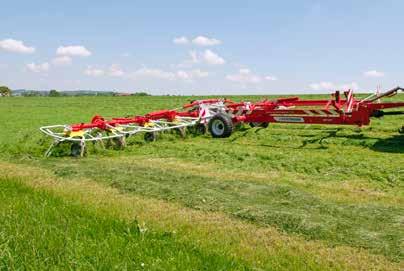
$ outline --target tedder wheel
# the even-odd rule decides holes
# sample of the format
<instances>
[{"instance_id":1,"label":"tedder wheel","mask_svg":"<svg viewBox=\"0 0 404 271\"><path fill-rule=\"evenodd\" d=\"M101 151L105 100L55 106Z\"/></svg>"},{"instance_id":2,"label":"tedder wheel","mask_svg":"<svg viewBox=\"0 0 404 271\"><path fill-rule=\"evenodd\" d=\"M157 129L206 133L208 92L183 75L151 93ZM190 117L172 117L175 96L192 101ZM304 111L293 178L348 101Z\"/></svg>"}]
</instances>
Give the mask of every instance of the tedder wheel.
<instances>
[{"instance_id":1,"label":"tedder wheel","mask_svg":"<svg viewBox=\"0 0 404 271\"><path fill-rule=\"evenodd\" d=\"M254 128L255 127L267 128L269 125L269 123L267 122L251 122L249 123L250 127Z\"/></svg>"},{"instance_id":2,"label":"tedder wheel","mask_svg":"<svg viewBox=\"0 0 404 271\"><path fill-rule=\"evenodd\" d=\"M206 130L206 125L202 123L200 123L196 126L196 130L197 134L201 134L201 135L205 134L207 129Z\"/></svg>"},{"instance_id":3,"label":"tedder wheel","mask_svg":"<svg viewBox=\"0 0 404 271\"><path fill-rule=\"evenodd\" d=\"M111 138L107 140L106 145L107 148L116 149L114 150L119 150L124 149L124 148L126 145L126 137L114 137L116 138Z\"/></svg>"},{"instance_id":4,"label":"tedder wheel","mask_svg":"<svg viewBox=\"0 0 404 271\"><path fill-rule=\"evenodd\" d=\"M117 137L112 139L114 146L115 149L121 149L121 150L125 148L126 144L126 142L125 137Z\"/></svg>"},{"instance_id":5,"label":"tedder wheel","mask_svg":"<svg viewBox=\"0 0 404 271\"><path fill-rule=\"evenodd\" d=\"M79 142L73 142L71 146L71 156L75 157L79 157L85 154L86 152L86 147L81 145Z\"/></svg>"},{"instance_id":6,"label":"tedder wheel","mask_svg":"<svg viewBox=\"0 0 404 271\"><path fill-rule=\"evenodd\" d=\"M200 123L193 127L190 127L190 130L193 134L198 135L204 135L206 132L206 125L202 123Z\"/></svg>"},{"instance_id":7,"label":"tedder wheel","mask_svg":"<svg viewBox=\"0 0 404 271\"><path fill-rule=\"evenodd\" d=\"M177 133L181 138L185 138L186 136L186 131L184 127L179 128L175 129Z\"/></svg>"},{"instance_id":8,"label":"tedder wheel","mask_svg":"<svg viewBox=\"0 0 404 271\"><path fill-rule=\"evenodd\" d=\"M147 142L152 142L156 141L157 137L157 134L154 132L146 132L144 135L144 140Z\"/></svg>"},{"instance_id":9,"label":"tedder wheel","mask_svg":"<svg viewBox=\"0 0 404 271\"><path fill-rule=\"evenodd\" d=\"M219 113L214 116L211 119L208 124L209 131L214 138L225 138L230 136L233 130L233 124L231 119L228 115L221 113Z\"/></svg>"}]
</instances>

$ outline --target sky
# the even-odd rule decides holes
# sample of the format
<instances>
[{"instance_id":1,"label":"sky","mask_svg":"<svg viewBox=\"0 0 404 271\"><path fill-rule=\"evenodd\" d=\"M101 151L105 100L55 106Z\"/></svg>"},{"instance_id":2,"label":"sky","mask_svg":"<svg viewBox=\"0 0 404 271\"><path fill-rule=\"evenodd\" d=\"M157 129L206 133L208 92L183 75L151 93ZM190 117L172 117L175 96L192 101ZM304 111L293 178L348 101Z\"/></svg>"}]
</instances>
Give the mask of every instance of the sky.
<instances>
[{"instance_id":1,"label":"sky","mask_svg":"<svg viewBox=\"0 0 404 271\"><path fill-rule=\"evenodd\" d=\"M67 1L42 0L30 1L0 1L1 12L0 29L0 84L15 89L99 90L129 92L146 91L152 94L170 94L174 95L323 93L351 88L357 91L374 91L379 85L383 90L404 84L404 21L401 17L404 9L404 1L323 0L243 1L191 1L187 0L155 1L118 0L114 1L73 0Z\"/></svg>"}]
</instances>

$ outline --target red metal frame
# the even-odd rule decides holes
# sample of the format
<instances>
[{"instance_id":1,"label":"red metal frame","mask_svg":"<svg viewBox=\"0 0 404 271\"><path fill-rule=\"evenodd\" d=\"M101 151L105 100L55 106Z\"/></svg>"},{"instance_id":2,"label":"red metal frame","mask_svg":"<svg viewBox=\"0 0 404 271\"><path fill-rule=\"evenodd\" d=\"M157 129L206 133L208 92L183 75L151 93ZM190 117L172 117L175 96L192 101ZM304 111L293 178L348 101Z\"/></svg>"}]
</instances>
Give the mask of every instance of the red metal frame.
<instances>
[{"instance_id":1,"label":"red metal frame","mask_svg":"<svg viewBox=\"0 0 404 271\"><path fill-rule=\"evenodd\" d=\"M114 118L107 120L101 116L95 115L92 119L90 123L86 123L74 124L70 126L72 131L80 131L86 129L97 128L103 130L107 130L111 127L115 127L120 125L135 124L140 126L144 126L147 123L153 120L166 120L172 122L178 117L187 117L196 118L199 116L199 112L196 110L191 110L190 108L206 102L208 104L217 102L220 99L212 99L208 100L201 100L190 104L184 105L184 109L188 109L187 111L167 110L163 110L151 112L143 116L125 117L118 118Z\"/></svg>"},{"instance_id":2,"label":"red metal frame","mask_svg":"<svg viewBox=\"0 0 404 271\"><path fill-rule=\"evenodd\" d=\"M149 113L143 116L126 117L107 120L102 117L97 115L93 117L90 123L83 123L71 125L72 131L80 131L86 129L97 128L104 130L121 125L132 124L143 126L151 120L166 120L170 122L174 121L178 117L190 117L197 118L199 115L199 106L202 104L214 104L222 101L228 113L232 115L232 119L234 123L246 122L247 123L274 123L319 124L352 125L362 126L370 124L370 117L378 110L391 108L404 107L404 102L376 102L385 97L389 97L404 89L397 87L387 92L377 95L373 98L368 100L359 100L354 97L352 91L345 92L345 99L340 99L340 92L336 91L330 100L301 100L297 97L281 98L272 101L266 99L255 103L245 102L236 102L226 99L210 99L194 101L183 106L184 111L170 110L162 110Z\"/></svg>"},{"instance_id":3,"label":"red metal frame","mask_svg":"<svg viewBox=\"0 0 404 271\"><path fill-rule=\"evenodd\" d=\"M404 89L398 87L385 93L378 95L374 98L369 100L358 100L354 98L352 91L345 92L346 99L340 99L340 94L337 90L331 100L300 100L298 97L284 98L272 101L266 100L255 103L235 103L228 105L229 111L233 116L233 122L262 123L279 123L312 124L356 125L359 126L368 125L370 122L370 117L378 110L391 108L404 107L404 102L375 102L384 97L389 97Z\"/></svg>"}]
</instances>

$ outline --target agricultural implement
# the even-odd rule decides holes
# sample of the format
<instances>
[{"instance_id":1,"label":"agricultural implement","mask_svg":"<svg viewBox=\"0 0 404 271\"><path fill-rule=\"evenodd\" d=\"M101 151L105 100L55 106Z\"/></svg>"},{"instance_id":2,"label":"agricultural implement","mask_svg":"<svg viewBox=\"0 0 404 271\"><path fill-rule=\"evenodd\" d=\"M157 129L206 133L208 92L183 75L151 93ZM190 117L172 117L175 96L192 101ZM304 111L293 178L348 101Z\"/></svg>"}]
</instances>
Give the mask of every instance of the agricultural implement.
<instances>
[{"instance_id":1,"label":"agricultural implement","mask_svg":"<svg viewBox=\"0 0 404 271\"><path fill-rule=\"evenodd\" d=\"M391 97L404 89L399 86L389 91L379 94L373 94L361 100L355 98L352 90L347 91L342 94L346 97L342 98L340 92L336 91L329 100L301 100L297 97L281 98L273 101L267 100L260 101L256 103L245 102L228 104L226 112L217 114L210 119L209 124L209 130L212 136L216 138L222 138L229 137L232 133L235 125L243 123L249 123L251 127L266 127L271 123L307 124L340 125L355 125L359 127L370 124L370 117L381 117L385 113L381 110L393 108L404 107L404 102L382 102L381 99L387 97ZM395 114L400 113L404 112L395 112Z\"/></svg>"},{"instance_id":2,"label":"agricultural implement","mask_svg":"<svg viewBox=\"0 0 404 271\"><path fill-rule=\"evenodd\" d=\"M170 131L174 131L185 137L186 128L192 128L191 130L196 133L205 133L207 124L211 118L220 112L225 112L225 106L228 101L224 99L211 99L207 100L199 100L183 106L183 111L171 110L164 110L152 112L142 116L114 118L107 119L98 115L94 116L89 123L82 123L70 125L53 125L40 127L40 131L54 139L45 154L48 158L56 147L64 143L70 143L71 156L82 156L87 152L86 143L91 142L95 144L99 144L102 148L108 147L112 147L120 149L124 148L126 144L126 138L138 134L143 134L145 141L155 141L159 133Z\"/></svg>"},{"instance_id":3,"label":"agricultural implement","mask_svg":"<svg viewBox=\"0 0 404 271\"><path fill-rule=\"evenodd\" d=\"M363 126L370 124L370 117L380 117L385 113L381 110L393 108L404 107L404 102L381 102L382 98L393 96L404 89L398 87L384 93L371 95L361 100L355 98L351 89L342 94L337 90L329 100L301 100L297 97L281 98L274 100L264 100L257 102L236 102L225 99L215 99L197 100L183 106L181 110L164 110L152 112L145 115L106 119L98 115L94 116L89 123L82 123L70 125L56 125L46 126L39 128L43 133L53 138L53 142L46 152L45 156L50 156L55 147L63 143L69 143L71 156L83 156L86 152L86 143L91 142L105 147L124 148L126 144L126 138L138 134L143 134L145 141L155 141L159 133L174 131L184 137L187 130L199 134L204 134L208 129L213 138L222 138L229 137L237 126L246 122L252 127L266 128L271 123L308 124L349 125ZM404 132L404 127L399 130ZM394 112L395 114L404 112Z\"/></svg>"}]
</instances>

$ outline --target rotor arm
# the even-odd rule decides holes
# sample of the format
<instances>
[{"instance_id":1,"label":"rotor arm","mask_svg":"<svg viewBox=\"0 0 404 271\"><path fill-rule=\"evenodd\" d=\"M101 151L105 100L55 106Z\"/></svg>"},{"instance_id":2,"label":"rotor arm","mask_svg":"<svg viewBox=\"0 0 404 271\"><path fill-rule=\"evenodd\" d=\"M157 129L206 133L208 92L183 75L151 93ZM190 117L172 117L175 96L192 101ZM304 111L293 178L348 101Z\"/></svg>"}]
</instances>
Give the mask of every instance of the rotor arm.
<instances>
[{"instance_id":1,"label":"rotor arm","mask_svg":"<svg viewBox=\"0 0 404 271\"><path fill-rule=\"evenodd\" d=\"M369 102L373 102L384 97L390 97L395 95L399 92L397 91L404 91L404 88L397 86L397 87L383 93L379 94L372 98L366 101Z\"/></svg>"}]
</instances>

